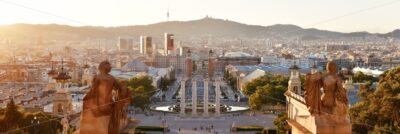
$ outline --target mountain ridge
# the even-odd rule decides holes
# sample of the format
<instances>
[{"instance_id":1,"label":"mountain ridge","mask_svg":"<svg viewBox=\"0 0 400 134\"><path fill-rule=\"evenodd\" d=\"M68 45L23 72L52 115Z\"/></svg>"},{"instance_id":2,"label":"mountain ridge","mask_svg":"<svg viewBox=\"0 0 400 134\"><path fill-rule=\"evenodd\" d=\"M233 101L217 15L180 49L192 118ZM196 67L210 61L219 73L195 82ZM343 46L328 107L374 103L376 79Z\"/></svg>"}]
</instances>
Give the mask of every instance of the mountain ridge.
<instances>
[{"instance_id":1,"label":"mountain ridge","mask_svg":"<svg viewBox=\"0 0 400 134\"><path fill-rule=\"evenodd\" d=\"M364 37L371 36L400 38L400 29L396 29L391 32L385 33L371 33L363 31L346 33L326 30L322 30L314 28L303 28L299 26L291 24L276 24L268 26L255 25L251 25L228 20L206 17L198 20L182 21L175 21L161 22L152 24L144 25L114 26L116 27L92 26L73 26L57 24L27 24L21 23L9 25L0 25L0 38L14 38L18 39L23 37L28 38L36 38L68 40L75 40L91 38L106 38L111 39L120 36L135 36L146 35L153 36L157 38L161 38L165 32L176 34L178 38L204 37L211 35L216 37L231 38L267 38L271 37L286 38L320 39L336 39L346 37Z\"/></svg>"}]
</instances>

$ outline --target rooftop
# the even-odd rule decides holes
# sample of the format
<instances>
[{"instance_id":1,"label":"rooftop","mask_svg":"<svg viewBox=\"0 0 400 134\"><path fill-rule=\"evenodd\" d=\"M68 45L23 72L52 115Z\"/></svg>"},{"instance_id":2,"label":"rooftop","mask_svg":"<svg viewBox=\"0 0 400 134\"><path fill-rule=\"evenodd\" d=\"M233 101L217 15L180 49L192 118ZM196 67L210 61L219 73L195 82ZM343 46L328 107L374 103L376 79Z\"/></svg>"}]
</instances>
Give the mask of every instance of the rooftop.
<instances>
[{"instance_id":1,"label":"rooftop","mask_svg":"<svg viewBox=\"0 0 400 134\"><path fill-rule=\"evenodd\" d=\"M244 52L229 52L225 53L224 57L254 57L252 55Z\"/></svg>"},{"instance_id":2,"label":"rooftop","mask_svg":"<svg viewBox=\"0 0 400 134\"><path fill-rule=\"evenodd\" d=\"M268 72L277 73L288 73L290 68L290 66L274 65L255 65L243 66L237 65L239 66L234 66L238 71L251 72L258 69L261 70ZM305 65L301 64L299 68L300 68L300 72L305 73L311 72L310 71L311 69L309 65L303 64Z\"/></svg>"}]
</instances>

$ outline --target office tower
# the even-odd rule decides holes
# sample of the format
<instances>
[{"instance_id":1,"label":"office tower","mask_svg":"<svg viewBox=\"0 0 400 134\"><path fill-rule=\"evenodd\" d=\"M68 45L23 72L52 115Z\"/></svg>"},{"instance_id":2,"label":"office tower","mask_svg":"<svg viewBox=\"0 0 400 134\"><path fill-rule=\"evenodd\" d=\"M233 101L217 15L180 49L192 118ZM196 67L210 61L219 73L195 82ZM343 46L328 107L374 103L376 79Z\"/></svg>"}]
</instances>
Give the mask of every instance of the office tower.
<instances>
[{"instance_id":1,"label":"office tower","mask_svg":"<svg viewBox=\"0 0 400 134\"><path fill-rule=\"evenodd\" d=\"M151 37L147 36L140 36L140 53L143 54L147 55L151 55L153 54L152 39Z\"/></svg>"},{"instance_id":2,"label":"office tower","mask_svg":"<svg viewBox=\"0 0 400 134\"><path fill-rule=\"evenodd\" d=\"M133 39L131 38L123 37L119 37L118 42L118 50L120 51L124 51L128 52L133 50Z\"/></svg>"},{"instance_id":3,"label":"office tower","mask_svg":"<svg viewBox=\"0 0 400 134\"><path fill-rule=\"evenodd\" d=\"M174 35L172 34L165 33L164 36L165 41L164 42L164 54L167 55L171 53L172 50L173 52L174 48Z\"/></svg>"}]
</instances>

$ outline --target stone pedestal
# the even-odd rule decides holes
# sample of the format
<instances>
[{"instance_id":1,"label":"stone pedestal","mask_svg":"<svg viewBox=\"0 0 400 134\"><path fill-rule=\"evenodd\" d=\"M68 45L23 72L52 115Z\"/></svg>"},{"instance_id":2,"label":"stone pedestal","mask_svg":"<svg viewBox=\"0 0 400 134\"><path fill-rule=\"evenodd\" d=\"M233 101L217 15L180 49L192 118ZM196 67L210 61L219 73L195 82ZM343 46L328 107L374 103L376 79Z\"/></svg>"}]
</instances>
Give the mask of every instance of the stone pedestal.
<instances>
[{"instance_id":1,"label":"stone pedestal","mask_svg":"<svg viewBox=\"0 0 400 134\"><path fill-rule=\"evenodd\" d=\"M292 120L288 120L288 124L292 127L292 133L307 134L317 134L321 133L326 134L351 134L352 132L351 124L349 120L344 118L341 118L337 116L333 115L312 115L308 116L297 116L296 119Z\"/></svg>"},{"instance_id":2,"label":"stone pedestal","mask_svg":"<svg viewBox=\"0 0 400 134\"><path fill-rule=\"evenodd\" d=\"M192 117L197 117L197 84L196 80L192 80L192 114L191 112Z\"/></svg>"},{"instance_id":3,"label":"stone pedestal","mask_svg":"<svg viewBox=\"0 0 400 134\"><path fill-rule=\"evenodd\" d=\"M180 115L181 117L185 117L186 101L185 94L186 96L185 87L185 80L182 80L181 83L180 98Z\"/></svg>"},{"instance_id":4,"label":"stone pedestal","mask_svg":"<svg viewBox=\"0 0 400 134\"><path fill-rule=\"evenodd\" d=\"M290 69L290 77L288 85L288 89L285 93L287 104L288 123L291 127L292 133L305 134L350 134L352 133L350 121L346 113L348 106L346 92L342 87L342 83L336 83L342 79L336 74L337 66L335 62L331 61L327 63L327 71L329 75L323 76L319 73L306 74L305 88L307 93L306 95L301 89L300 69L297 65L293 65ZM321 96L321 87L323 89L323 93ZM334 106L329 104L334 103ZM333 94L330 96L326 94Z\"/></svg>"},{"instance_id":5,"label":"stone pedestal","mask_svg":"<svg viewBox=\"0 0 400 134\"><path fill-rule=\"evenodd\" d=\"M220 115L220 99L221 95L220 90L220 80L218 80L220 79L216 80L215 87L215 95L216 93L215 102L215 106L216 104L215 109L215 117L219 117Z\"/></svg>"},{"instance_id":6,"label":"stone pedestal","mask_svg":"<svg viewBox=\"0 0 400 134\"><path fill-rule=\"evenodd\" d=\"M291 127L292 133L295 134L347 134L351 134L351 124L349 119L344 116L335 115L331 114L331 115L323 113L319 114L311 114L306 106L305 101L303 97L289 90L285 94L287 102L288 123Z\"/></svg>"},{"instance_id":7,"label":"stone pedestal","mask_svg":"<svg viewBox=\"0 0 400 134\"><path fill-rule=\"evenodd\" d=\"M208 94L209 86L208 88L209 81L210 80L206 79L204 81L204 94L203 98L204 96L203 100L204 100L203 104L203 108L204 110L203 115L204 117L208 117L209 116L208 109Z\"/></svg>"}]
</instances>

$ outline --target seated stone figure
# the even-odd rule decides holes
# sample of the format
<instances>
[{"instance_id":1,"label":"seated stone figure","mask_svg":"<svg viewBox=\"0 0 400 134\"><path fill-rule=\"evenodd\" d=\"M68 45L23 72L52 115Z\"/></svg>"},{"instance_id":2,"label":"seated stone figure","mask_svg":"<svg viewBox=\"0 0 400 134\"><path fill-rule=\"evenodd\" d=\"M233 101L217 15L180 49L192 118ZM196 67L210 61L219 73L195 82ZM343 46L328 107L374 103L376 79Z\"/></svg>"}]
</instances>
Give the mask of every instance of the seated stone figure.
<instances>
[{"instance_id":1,"label":"seated stone figure","mask_svg":"<svg viewBox=\"0 0 400 134\"><path fill-rule=\"evenodd\" d=\"M343 87L342 83L342 79L337 74L337 68L336 63L331 61L327 63L327 73L322 73L318 72L310 74L307 74L305 84L305 93L304 95L305 105L310 114L302 111L301 116L296 115L289 120L289 123L292 127L292 132L297 133L305 133L328 134L351 134L352 132L351 123L349 118L346 113L348 102L346 91ZM297 104L293 103L290 105L297 105L303 107L303 104Z\"/></svg>"},{"instance_id":2,"label":"seated stone figure","mask_svg":"<svg viewBox=\"0 0 400 134\"><path fill-rule=\"evenodd\" d=\"M343 87L342 83L342 79L336 74L337 67L335 62L327 62L327 75L324 76L320 73L311 74L307 74L306 79L305 85L306 89L305 98L306 104L311 114L316 114L333 115L333 116L346 118L346 113L348 101L346 91ZM323 92L322 97L320 92L321 88Z\"/></svg>"},{"instance_id":3,"label":"seated stone figure","mask_svg":"<svg viewBox=\"0 0 400 134\"><path fill-rule=\"evenodd\" d=\"M83 109L81 115L81 119L80 128L76 133L85 134L117 134L121 128L121 126L125 125L127 117L125 110L126 106L130 101L130 94L126 87L115 79L114 77L108 74L111 70L111 65L108 61L104 61L100 63L99 68L100 73L93 78L93 84L90 90L86 95L83 100ZM115 95L113 97L113 90Z\"/></svg>"}]
</instances>

